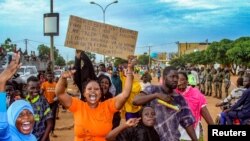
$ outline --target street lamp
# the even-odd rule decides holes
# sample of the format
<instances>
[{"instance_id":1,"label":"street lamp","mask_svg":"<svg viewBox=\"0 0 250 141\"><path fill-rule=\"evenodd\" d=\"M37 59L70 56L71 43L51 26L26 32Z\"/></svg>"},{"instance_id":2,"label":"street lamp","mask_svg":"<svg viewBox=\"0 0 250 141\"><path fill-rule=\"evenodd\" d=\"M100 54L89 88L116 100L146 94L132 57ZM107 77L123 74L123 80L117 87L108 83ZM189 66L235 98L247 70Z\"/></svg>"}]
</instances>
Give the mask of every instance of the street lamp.
<instances>
[{"instance_id":1,"label":"street lamp","mask_svg":"<svg viewBox=\"0 0 250 141\"><path fill-rule=\"evenodd\" d=\"M52 63L52 65L51 68L53 72L54 68L54 36L58 36L59 34L59 13L53 13L53 0L50 0L50 13L48 13L44 14L44 36L50 36L50 44L51 42L50 49L50 60Z\"/></svg>"},{"instance_id":2,"label":"street lamp","mask_svg":"<svg viewBox=\"0 0 250 141\"><path fill-rule=\"evenodd\" d=\"M103 13L103 23L105 23L105 14L107 9L110 5L118 3L118 0L116 0L106 5L104 9L100 4L99 4L93 1L90 2L90 4L92 4L96 5L101 8L101 9ZM104 56L104 65L105 63L105 54Z\"/></svg>"},{"instance_id":3,"label":"street lamp","mask_svg":"<svg viewBox=\"0 0 250 141\"><path fill-rule=\"evenodd\" d=\"M105 8L104 8L99 4L93 1L90 2L90 4L94 4L100 7L103 13L103 23L105 23L105 14L108 7L113 4L118 3L118 0L116 0L112 2L105 6Z\"/></svg>"}]
</instances>

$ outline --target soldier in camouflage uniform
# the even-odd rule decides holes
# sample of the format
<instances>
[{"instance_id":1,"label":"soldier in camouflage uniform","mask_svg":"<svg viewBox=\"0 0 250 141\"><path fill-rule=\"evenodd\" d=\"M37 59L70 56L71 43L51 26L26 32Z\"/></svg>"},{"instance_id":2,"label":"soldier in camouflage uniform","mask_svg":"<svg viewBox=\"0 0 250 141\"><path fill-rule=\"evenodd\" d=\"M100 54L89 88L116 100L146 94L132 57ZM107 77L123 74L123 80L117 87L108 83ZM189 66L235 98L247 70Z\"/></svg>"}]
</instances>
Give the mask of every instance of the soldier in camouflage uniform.
<instances>
[{"instance_id":1,"label":"soldier in camouflage uniform","mask_svg":"<svg viewBox=\"0 0 250 141\"><path fill-rule=\"evenodd\" d=\"M215 94L214 97L218 98L219 88L219 71L215 70L214 71L213 75L215 75L213 77L214 89Z\"/></svg>"},{"instance_id":2,"label":"soldier in camouflage uniform","mask_svg":"<svg viewBox=\"0 0 250 141\"><path fill-rule=\"evenodd\" d=\"M226 68L225 70L224 83L226 98L228 96L229 92L228 93L229 89L229 88L231 84L230 78L230 74L229 69Z\"/></svg>"},{"instance_id":3,"label":"soldier in camouflage uniform","mask_svg":"<svg viewBox=\"0 0 250 141\"><path fill-rule=\"evenodd\" d=\"M206 93L207 91L206 95L208 96L211 96L212 94L212 86L213 76L212 72L208 67L207 72L206 79L207 90Z\"/></svg>"},{"instance_id":4,"label":"soldier in camouflage uniform","mask_svg":"<svg viewBox=\"0 0 250 141\"><path fill-rule=\"evenodd\" d=\"M207 94L205 93L206 87L205 89L206 76L206 72L204 68L205 67L201 67L201 69L199 73L200 85L200 90L203 94Z\"/></svg>"},{"instance_id":5,"label":"soldier in camouflage uniform","mask_svg":"<svg viewBox=\"0 0 250 141\"><path fill-rule=\"evenodd\" d=\"M218 68L218 70L214 77L215 92L215 97L220 98L221 100L222 96L222 89L223 75L224 75L222 69L220 68Z\"/></svg>"}]
</instances>

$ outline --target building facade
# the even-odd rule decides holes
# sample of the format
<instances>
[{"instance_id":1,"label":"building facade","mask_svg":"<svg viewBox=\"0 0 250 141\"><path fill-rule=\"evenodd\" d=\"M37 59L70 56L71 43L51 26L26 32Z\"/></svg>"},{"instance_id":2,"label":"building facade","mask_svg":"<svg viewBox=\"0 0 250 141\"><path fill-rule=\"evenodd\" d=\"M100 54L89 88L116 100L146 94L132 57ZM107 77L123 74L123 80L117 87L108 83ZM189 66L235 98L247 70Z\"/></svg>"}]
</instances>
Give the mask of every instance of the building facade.
<instances>
[{"instance_id":1,"label":"building facade","mask_svg":"<svg viewBox=\"0 0 250 141\"><path fill-rule=\"evenodd\" d=\"M183 56L181 55L187 54L198 51L206 50L211 43L205 42L201 43L178 43L178 56Z\"/></svg>"}]
</instances>

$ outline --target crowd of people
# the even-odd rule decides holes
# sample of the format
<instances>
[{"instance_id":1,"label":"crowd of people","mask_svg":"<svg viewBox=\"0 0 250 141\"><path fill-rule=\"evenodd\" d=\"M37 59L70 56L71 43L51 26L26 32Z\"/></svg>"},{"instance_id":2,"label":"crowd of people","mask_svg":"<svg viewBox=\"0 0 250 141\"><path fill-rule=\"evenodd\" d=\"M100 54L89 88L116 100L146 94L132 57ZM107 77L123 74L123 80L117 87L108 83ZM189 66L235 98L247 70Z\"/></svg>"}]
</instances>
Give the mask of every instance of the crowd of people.
<instances>
[{"instance_id":1,"label":"crowd of people","mask_svg":"<svg viewBox=\"0 0 250 141\"><path fill-rule=\"evenodd\" d=\"M207 107L207 103L206 96L210 96L214 93L215 97L222 99L222 86L226 87L224 89L226 98L215 106L223 106L229 103L230 106L220 114L220 124L232 124L235 118L239 119L242 124L248 124L250 117L250 77L248 73L239 76L237 83L237 88L233 90L229 93L229 88L231 84L230 74L228 69L202 68L198 70L193 67L182 68L178 69L172 66L165 67L163 70L156 70L159 85L151 85L152 76L150 72L146 71L141 74L140 80L134 76L138 68L135 69L135 60L134 56L129 56L127 62L115 67L110 67L106 68L105 64L100 64L98 73L96 73L92 63L84 51L76 51L74 68L63 73L60 78L55 79L52 70L48 69L45 74L41 74L36 77L33 76L27 79L27 84L22 86L13 80L15 74L20 66L20 53L14 55L12 60L5 70L0 75L0 113L1 117L0 126L0 141L49 141L51 137L58 137L54 132L56 123L57 113L59 103L66 109L73 114L74 132L74 141L80 141L84 140L93 141L155 141L198 140L203 138L201 120L203 118L209 126L215 124L211 116ZM67 93L68 80L72 78L79 91L79 97L74 97ZM216 88L212 92L212 85Z\"/></svg>"}]
</instances>

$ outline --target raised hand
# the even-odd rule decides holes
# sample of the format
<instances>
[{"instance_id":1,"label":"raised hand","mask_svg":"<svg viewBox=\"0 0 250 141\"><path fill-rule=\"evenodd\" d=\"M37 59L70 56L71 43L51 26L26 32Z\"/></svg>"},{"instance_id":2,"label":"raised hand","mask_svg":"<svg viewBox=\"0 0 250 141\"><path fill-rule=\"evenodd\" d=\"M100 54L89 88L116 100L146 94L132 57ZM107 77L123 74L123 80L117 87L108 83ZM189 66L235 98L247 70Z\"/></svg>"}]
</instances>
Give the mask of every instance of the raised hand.
<instances>
[{"instance_id":1,"label":"raised hand","mask_svg":"<svg viewBox=\"0 0 250 141\"><path fill-rule=\"evenodd\" d=\"M10 63L0 75L0 82L4 82L4 83L10 79L11 77L12 79L12 77L20 67L22 65L19 63L20 59L20 53L18 52L19 53L15 53L12 57L12 59Z\"/></svg>"},{"instance_id":2,"label":"raised hand","mask_svg":"<svg viewBox=\"0 0 250 141\"><path fill-rule=\"evenodd\" d=\"M134 126L132 127L136 126L137 126L137 125L141 119L142 118L130 118L130 119L126 121L126 125L129 127L131 127Z\"/></svg>"},{"instance_id":3,"label":"raised hand","mask_svg":"<svg viewBox=\"0 0 250 141\"><path fill-rule=\"evenodd\" d=\"M137 59L136 56L132 55L129 55L128 58L128 67L132 67L137 63Z\"/></svg>"},{"instance_id":4,"label":"raised hand","mask_svg":"<svg viewBox=\"0 0 250 141\"><path fill-rule=\"evenodd\" d=\"M66 71L62 73L61 78L67 79L68 78L72 78L73 77L75 72L77 71L75 70L68 70L70 71Z\"/></svg>"},{"instance_id":5,"label":"raised hand","mask_svg":"<svg viewBox=\"0 0 250 141\"><path fill-rule=\"evenodd\" d=\"M76 51L75 55L77 59L80 59L81 55L82 50L81 52L81 50L76 50Z\"/></svg>"}]
</instances>

